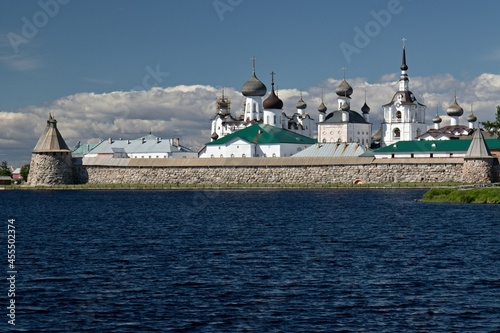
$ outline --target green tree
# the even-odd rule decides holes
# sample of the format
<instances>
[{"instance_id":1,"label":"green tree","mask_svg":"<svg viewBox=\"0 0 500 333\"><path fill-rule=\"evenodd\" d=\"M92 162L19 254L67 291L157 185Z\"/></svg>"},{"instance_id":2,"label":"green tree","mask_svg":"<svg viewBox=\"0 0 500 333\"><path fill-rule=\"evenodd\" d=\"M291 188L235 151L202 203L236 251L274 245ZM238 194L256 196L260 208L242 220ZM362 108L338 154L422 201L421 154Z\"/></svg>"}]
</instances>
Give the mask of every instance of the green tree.
<instances>
[{"instance_id":1,"label":"green tree","mask_svg":"<svg viewBox=\"0 0 500 333\"><path fill-rule=\"evenodd\" d=\"M23 178L24 181L27 181L29 173L30 168L30 164L26 164L22 166L20 170L20 173Z\"/></svg>"},{"instance_id":2,"label":"green tree","mask_svg":"<svg viewBox=\"0 0 500 333\"><path fill-rule=\"evenodd\" d=\"M11 177L12 175L12 174L9 168L8 169L7 161L3 161L0 166L0 176L7 176Z\"/></svg>"},{"instance_id":3,"label":"green tree","mask_svg":"<svg viewBox=\"0 0 500 333\"><path fill-rule=\"evenodd\" d=\"M481 123L483 126L490 134L495 135L499 138L500 138L500 106L497 106L496 117L495 121L486 121Z\"/></svg>"}]
</instances>

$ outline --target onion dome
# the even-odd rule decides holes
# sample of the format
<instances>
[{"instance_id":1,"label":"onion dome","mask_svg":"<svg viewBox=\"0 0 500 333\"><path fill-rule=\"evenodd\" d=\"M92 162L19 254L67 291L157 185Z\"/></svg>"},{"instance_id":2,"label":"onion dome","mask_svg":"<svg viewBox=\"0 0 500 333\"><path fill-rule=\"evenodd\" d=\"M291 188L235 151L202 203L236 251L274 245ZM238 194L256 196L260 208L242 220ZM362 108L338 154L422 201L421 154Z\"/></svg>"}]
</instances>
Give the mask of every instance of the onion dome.
<instances>
[{"instance_id":1,"label":"onion dome","mask_svg":"<svg viewBox=\"0 0 500 333\"><path fill-rule=\"evenodd\" d=\"M457 103L456 96L455 99L453 103L449 106L446 112L447 112L448 116L454 117L458 117L462 116L464 111L462 107Z\"/></svg>"},{"instance_id":2,"label":"onion dome","mask_svg":"<svg viewBox=\"0 0 500 333\"><path fill-rule=\"evenodd\" d=\"M282 109L283 107L283 101L275 94L274 87L274 83L272 89L272 90L269 96L263 101L263 105L264 109Z\"/></svg>"},{"instance_id":3,"label":"onion dome","mask_svg":"<svg viewBox=\"0 0 500 333\"><path fill-rule=\"evenodd\" d=\"M467 121L470 122L475 122L477 121L477 117L471 112L471 114L467 117Z\"/></svg>"},{"instance_id":4,"label":"onion dome","mask_svg":"<svg viewBox=\"0 0 500 333\"><path fill-rule=\"evenodd\" d=\"M307 105L302 98L302 93L301 96L299 100L296 105L296 108L299 109L306 109Z\"/></svg>"},{"instance_id":5,"label":"onion dome","mask_svg":"<svg viewBox=\"0 0 500 333\"><path fill-rule=\"evenodd\" d=\"M318 106L318 111L321 112L326 112L327 110L327 108L323 102L322 101L319 107Z\"/></svg>"},{"instance_id":6,"label":"onion dome","mask_svg":"<svg viewBox=\"0 0 500 333\"><path fill-rule=\"evenodd\" d=\"M256 77L255 72L255 57L253 60L253 67L252 74L249 80L245 82L245 83L242 87L241 91L244 96L263 96L266 94L267 90L266 86Z\"/></svg>"},{"instance_id":7,"label":"onion dome","mask_svg":"<svg viewBox=\"0 0 500 333\"><path fill-rule=\"evenodd\" d=\"M344 111L349 111L349 105L345 102L343 102L341 106L341 110Z\"/></svg>"},{"instance_id":8,"label":"onion dome","mask_svg":"<svg viewBox=\"0 0 500 333\"><path fill-rule=\"evenodd\" d=\"M349 96L353 93L353 89L345 79L337 86L336 90L336 94L339 96L346 97L351 97Z\"/></svg>"},{"instance_id":9,"label":"onion dome","mask_svg":"<svg viewBox=\"0 0 500 333\"><path fill-rule=\"evenodd\" d=\"M436 116L432 119L433 123L437 123L438 124L442 122L442 119L437 113Z\"/></svg>"},{"instance_id":10,"label":"onion dome","mask_svg":"<svg viewBox=\"0 0 500 333\"><path fill-rule=\"evenodd\" d=\"M269 96L263 101L263 105L264 109L282 109L283 107L283 101L280 99L278 97L275 93L274 86L274 72L271 73L272 79L272 90Z\"/></svg>"},{"instance_id":11,"label":"onion dome","mask_svg":"<svg viewBox=\"0 0 500 333\"><path fill-rule=\"evenodd\" d=\"M364 114L368 114L370 110L370 109L366 102L365 102L361 109L362 113Z\"/></svg>"}]
</instances>

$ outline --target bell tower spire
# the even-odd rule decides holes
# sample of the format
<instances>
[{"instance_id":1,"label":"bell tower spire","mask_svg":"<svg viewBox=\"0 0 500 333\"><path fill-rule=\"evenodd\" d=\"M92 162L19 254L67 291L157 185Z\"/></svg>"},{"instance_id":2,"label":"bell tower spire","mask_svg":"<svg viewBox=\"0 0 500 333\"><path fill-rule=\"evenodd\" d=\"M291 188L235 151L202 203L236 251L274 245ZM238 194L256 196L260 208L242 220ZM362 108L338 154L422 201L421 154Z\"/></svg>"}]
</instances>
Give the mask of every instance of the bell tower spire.
<instances>
[{"instance_id":1,"label":"bell tower spire","mask_svg":"<svg viewBox=\"0 0 500 333\"><path fill-rule=\"evenodd\" d=\"M406 49L405 51L406 38L402 38L403 44L402 61L402 65L400 66L401 72L399 84L399 91L408 91L409 89L409 79L407 73L408 67L406 61Z\"/></svg>"}]
</instances>

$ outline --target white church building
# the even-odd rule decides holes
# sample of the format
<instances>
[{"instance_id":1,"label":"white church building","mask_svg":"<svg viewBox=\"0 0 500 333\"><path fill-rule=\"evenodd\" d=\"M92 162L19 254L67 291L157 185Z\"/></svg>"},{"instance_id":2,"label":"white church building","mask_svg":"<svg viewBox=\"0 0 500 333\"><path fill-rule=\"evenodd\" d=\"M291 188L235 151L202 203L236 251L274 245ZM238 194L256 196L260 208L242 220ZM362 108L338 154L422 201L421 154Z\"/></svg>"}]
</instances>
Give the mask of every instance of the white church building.
<instances>
[{"instance_id":1,"label":"white church building","mask_svg":"<svg viewBox=\"0 0 500 333\"><path fill-rule=\"evenodd\" d=\"M301 97L296 106L296 109L289 117L283 109L283 103L278 97L274 87L274 73L271 73L273 89L267 98L263 102L263 97L267 92L267 86L257 78L255 71L255 59L254 57L251 77L242 85L241 92L244 97L243 107L239 115L233 114L231 110L231 101L223 94L217 98L215 115L212 120L211 129L211 140L213 141L255 124L268 124L275 127L283 128L304 136L312 137L315 127L314 121L305 110L307 106Z\"/></svg>"},{"instance_id":2,"label":"white church building","mask_svg":"<svg viewBox=\"0 0 500 333\"><path fill-rule=\"evenodd\" d=\"M418 102L414 94L409 89L409 80L407 72L408 68L406 61L406 53L405 48L403 45L402 63L399 84L399 89L394 95L391 101L383 106L383 111L384 117L382 125L382 137L381 146L384 147L400 141L414 140L422 134L426 132L428 128L425 117L426 106Z\"/></svg>"},{"instance_id":3,"label":"white church building","mask_svg":"<svg viewBox=\"0 0 500 333\"><path fill-rule=\"evenodd\" d=\"M370 109L366 103L361 107L362 115L358 112L351 109L351 96L354 90L345 79L336 87L337 101L337 109L327 114L327 108L322 101L319 107L318 138L318 143L356 143L368 147L371 145L372 130L372 125L369 121L369 113Z\"/></svg>"}]
</instances>

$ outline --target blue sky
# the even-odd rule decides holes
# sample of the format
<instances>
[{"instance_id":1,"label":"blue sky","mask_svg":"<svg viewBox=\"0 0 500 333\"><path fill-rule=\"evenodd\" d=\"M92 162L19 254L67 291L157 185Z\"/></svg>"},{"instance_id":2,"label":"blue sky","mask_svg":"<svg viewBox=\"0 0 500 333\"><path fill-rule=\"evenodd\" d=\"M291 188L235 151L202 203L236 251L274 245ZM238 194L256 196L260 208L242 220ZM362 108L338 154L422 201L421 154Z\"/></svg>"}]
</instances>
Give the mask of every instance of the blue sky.
<instances>
[{"instance_id":1,"label":"blue sky","mask_svg":"<svg viewBox=\"0 0 500 333\"><path fill-rule=\"evenodd\" d=\"M322 89L333 108L334 89L346 66L346 78L355 89L353 105L362 104L366 88L368 102L372 108L374 125L380 121L380 106L391 99L399 73L403 37L407 39L406 46L411 88L419 101L429 105L428 122L440 107L442 111L451 103L455 89L459 102L467 111L471 102L480 120L492 120L499 101L500 36L497 32L500 2L493 0L478 1L384 0L378 1L286 0L159 0L137 1L123 0L42 0L38 1L0 1L0 160L26 161L44 126L47 112L54 112L63 135L70 146L77 141L96 140L113 136L134 137L150 129L164 137L180 136L196 149L208 140L213 102L224 86L233 102L233 113L238 113L241 100L239 90L251 73L251 57L256 56L257 76L270 88L270 71L276 72L276 83L287 108L292 112L300 89L304 92L310 113L315 115Z\"/></svg>"}]
</instances>

